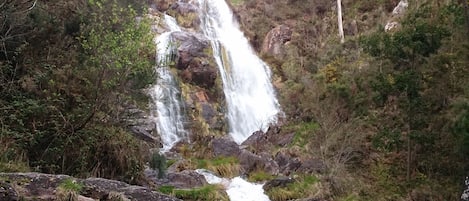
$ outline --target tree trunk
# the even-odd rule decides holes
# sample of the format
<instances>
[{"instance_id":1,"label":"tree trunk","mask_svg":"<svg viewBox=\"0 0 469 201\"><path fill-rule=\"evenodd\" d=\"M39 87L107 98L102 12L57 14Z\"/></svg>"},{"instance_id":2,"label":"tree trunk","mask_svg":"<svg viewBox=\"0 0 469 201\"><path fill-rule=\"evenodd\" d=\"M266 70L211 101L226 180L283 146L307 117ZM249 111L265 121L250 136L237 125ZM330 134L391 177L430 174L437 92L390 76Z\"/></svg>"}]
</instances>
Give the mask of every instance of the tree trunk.
<instances>
[{"instance_id":1,"label":"tree trunk","mask_svg":"<svg viewBox=\"0 0 469 201\"><path fill-rule=\"evenodd\" d=\"M344 37L343 24L342 15L341 0L337 0L337 6L338 22L338 26L340 39L341 43L344 43Z\"/></svg>"}]
</instances>

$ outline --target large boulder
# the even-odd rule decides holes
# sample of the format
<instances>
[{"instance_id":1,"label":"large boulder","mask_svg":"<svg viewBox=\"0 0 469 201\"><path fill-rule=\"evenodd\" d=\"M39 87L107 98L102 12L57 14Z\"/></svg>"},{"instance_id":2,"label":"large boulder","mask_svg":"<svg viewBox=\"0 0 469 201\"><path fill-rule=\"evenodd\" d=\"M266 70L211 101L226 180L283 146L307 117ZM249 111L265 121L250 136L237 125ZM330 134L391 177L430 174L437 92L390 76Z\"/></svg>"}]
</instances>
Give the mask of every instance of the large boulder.
<instances>
[{"instance_id":1,"label":"large boulder","mask_svg":"<svg viewBox=\"0 0 469 201\"><path fill-rule=\"evenodd\" d=\"M145 169L145 174L146 178L152 181L158 186L172 186L176 188L183 189L188 189L192 188L201 187L207 184L208 184L204 177L201 175L192 170L185 170L178 172L168 172L165 176L164 178L158 178L157 175L157 171L151 170L152 169L147 169L146 171Z\"/></svg>"},{"instance_id":2,"label":"large boulder","mask_svg":"<svg viewBox=\"0 0 469 201\"><path fill-rule=\"evenodd\" d=\"M282 59L285 55L284 51L285 47L284 46L286 42L290 41L292 36L292 32L291 28L286 25L280 25L270 30L272 31L269 31L265 38L261 49L261 53L271 55L278 59Z\"/></svg>"},{"instance_id":3,"label":"large boulder","mask_svg":"<svg viewBox=\"0 0 469 201\"><path fill-rule=\"evenodd\" d=\"M232 140L227 138L216 138L212 140L211 145L214 156L217 157L223 156L224 157L237 157L240 155L241 151L238 144Z\"/></svg>"},{"instance_id":4,"label":"large boulder","mask_svg":"<svg viewBox=\"0 0 469 201\"><path fill-rule=\"evenodd\" d=\"M60 196L64 196L60 188L64 183L67 180L76 184L82 187L82 190L71 196L75 196L79 200L114 200L118 199L125 200L147 200L170 201L178 201L179 199L175 198L156 192L151 189L146 187L130 185L123 182L100 178L77 179L66 175L56 175L37 173L0 173L0 200L27 200L50 201L57 200Z\"/></svg>"},{"instance_id":5,"label":"large boulder","mask_svg":"<svg viewBox=\"0 0 469 201\"><path fill-rule=\"evenodd\" d=\"M272 175L276 175L279 174L279 168L278 164L274 161L270 155L265 153L257 154L255 154L251 152L246 150L242 150L238 158L243 172L250 172L258 170L262 170Z\"/></svg>"}]
</instances>

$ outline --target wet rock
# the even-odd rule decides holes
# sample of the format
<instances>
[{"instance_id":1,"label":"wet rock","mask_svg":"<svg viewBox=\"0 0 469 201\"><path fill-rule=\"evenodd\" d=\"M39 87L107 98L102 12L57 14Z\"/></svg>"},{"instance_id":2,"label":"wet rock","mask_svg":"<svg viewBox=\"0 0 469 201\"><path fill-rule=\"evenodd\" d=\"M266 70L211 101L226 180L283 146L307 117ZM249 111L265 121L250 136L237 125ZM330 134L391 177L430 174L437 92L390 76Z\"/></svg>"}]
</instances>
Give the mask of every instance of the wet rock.
<instances>
[{"instance_id":1,"label":"wet rock","mask_svg":"<svg viewBox=\"0 0 469 201\"><path fill-rule=\"evenodd\" d=\"M197 6L191 3L188 3L179 1L174 3L173 3L168 11L170 15L175 17L180 27L181 26L187 28L195 28L199 27L200 23L200 19L198 14L198 10Z\"/></svg>"},{"instance_id":2,"label":"wet rock","mask_svg":"<svg viewBox=\"0 0 469 201\"><path fill-rule=\"evenodd\" d=\"M241 152L241 149L240 149L238 144L232 140L227 138L215 138L217 139L213 139L211 143L212 150L215 157L223 156L226 157L238 157Z\"/></svg>"},{"instance_id":3,"label":"wet rock","mask_svg":"<svg viewBox=\"0 0 469 201\"><path fill-rule=\"evenodd\" d=\"M57 189L65 179L70 179L77 183L83 184L83 189L78 196L80 200L94 199L105 200L115 200L113 195L118 194L124 200L150 200L173 201L177 201L178 199L153 191L146 187L129 185L123 182L99 178L78 179L65 175L54 175L38 173L0 173L0 178L5 181L7 181L11 184L6 186L4 181L0 182L0 196L9 195L8 199L0 199L3 200L14 200L18 197L22 197L26 200L56 200L57 194Z\"/></svg>"},{"instance_id":4,"label":"wet rock","mask_svg":"<svg viewBox=\"0 0 469 201\"><path fill-rule=\"evenodd\" d=\"M278 59L282 59L284 56L284 47L285 43L291 40L292 35L292 31L288 26L284 25L280 25L269 31L265 38L261 49L261 53L265 54L269 54L273 56Z\"/></svg>"},{"instance_id":5,"label":"wet rock","mask_svg":"<svg viewBox=\"0 0 469 201\"><path fill-rule=\"evenodd\" d=\"M266 191L268 191L272 189L273 188L278 187L282 188L287 186L289 184L294 182L296 181L292 178L286 177L281 177L271 180L264 184L263 189Z\"/></svg>"}]
</instances>

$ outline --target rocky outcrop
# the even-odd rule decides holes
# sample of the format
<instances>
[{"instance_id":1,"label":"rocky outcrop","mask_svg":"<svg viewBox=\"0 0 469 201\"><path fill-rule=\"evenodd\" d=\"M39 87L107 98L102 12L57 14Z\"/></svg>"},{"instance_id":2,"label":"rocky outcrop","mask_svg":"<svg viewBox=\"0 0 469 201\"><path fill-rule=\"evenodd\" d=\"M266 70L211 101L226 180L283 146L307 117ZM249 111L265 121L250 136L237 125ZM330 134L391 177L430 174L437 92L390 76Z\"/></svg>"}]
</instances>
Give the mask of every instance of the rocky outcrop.
<instances>
[{"instance_id":1,"label":"rocky outcrop","mask_svg":"<svg viewBox=\"0 0 469 201\"><path fill-rule=\"evenodd\" d=\"M181 27L196 29L199 27L200 23L200 19L198 15L198 8L194 5L195 4L178 1L178 2L173 3L168 11L168 14L174 17L178 23Z\"/></svg>"},{"instance_id":2,"label":"rocky outcrop","mask_svg":"<svg viewBox=\"0 0 469 201\"><path fill-rule=\"evenodd\" d=\"M180 75L184 82L188 82L199 86L205 88L209 89L214 87L216 78L218 77L218 70L212 55L209 41L200 35L186 32L175 32L171 34L171 36L177 45L177 56L176 65L177 69L181 70Z\"/></svg>"},{"instance_id":3,"label":"rocky outcrop","mask_svg":"<svg viewBox=\"0 0 469 201\"><path fill-rule=\"evenodd\" d=\"M242 150L239 156L238 157L241 167L244 172L251 172L257 170L262 170L272 175L276 175L279 174L279 168L278 164L274 161L270 155L266 153L256 154L246 150Z\"/></svg>"},{"instance_id":4,"label":"rocky outcrop","mask_svg":"<svg viewBox=\"0 0 469 201\"><path fill-rule=\"evenodd\" d=\"M294 133L286 133L288 134L281 133L281 130L279 126L273 125L271 126L270 126L266 132L261 131L257 131L255 132L247 139L241 144L244 146L250 147L253 149L257 152L266 151L268 151L269 148L273 146L278 146L283 147L291 143L293 139L294 135Z\"/></svg>"},{"instance_id":5,"label":"rocky outcrop","mask_svg":"<svg viewBox=\"0 0 469 201\"><path fill-rule=\"evenodd\" d=\"M285 25L280 25L269 31L265 38L261 49L261 53L271 55L278 59L282 59L285 55L284 56L285 52L284 53L285 48L284 46L286 42L290 41L292 36L292 32L291 28Z\"/></svg>"},{"instance_id":6,"label":"rocky outcrop","mask_svg":"<svg viewBox=\"0 0 469 201\"><path fill-rule=\"evenodd\" d=\"M187 106L192 109L188 111L190 120L198 127L194 129L196 134L202 134L206 135L210 133L218 133L223 132L226 127L225 124L223 111L224 101L223 90L219 76L219 72L214 59L209 41L201 35L187 32L175 32L170 35L177 46L177 57L175 65L183 85L182 90Z\"/></svg>"},{"instance_id":7,"label":"rocky outcrop","mask_svg":"<svg viewBox=\"0 0 469 201\"><path fill-rule=\"evenodd\" d=\"M153 7L157 9L162 12L164 12L168 10L171 6L172 5L176 2L178 1L176 0L151 0L150 3L151 7Z\"/></svg>"},{"instance_id":8,"label":"rocky outcrop","mask_svg":"<svg viewBox=\"0 0 469 201\"><path fill-rule=\"evenodd\" d=\"M393 9L391 18L390 18L385 26L385 31L390 31L395 29L399 27L400 26L399 19L399 18L403 16L408 7L408 1L406 0L401 0L395 8Z\"/></svg>"},{"instance_id":9,"label":"rocky outcrop","mask_svg":"<svg viewBox=\"0 0 469 201\"><path fill-rule=\"evenodd\" d=\"M130 105L126 110L126 116L125 120L127 124L129 129L134 136L142 140L161 147L161 140L157 134L155 122L147 117L150 116L144 111L139 109L135 106Z\"/></svg>"},{"instance_id":10,"label":"rocky outcrop","mask_svg":"<svg viewBox=\"0 0 469 201\"><path fill-rule=\"evenodd\" d=\"M54 175L38 173L0 173L0 200L29 200L50 201L64 198L64 194L61 194L63 187L65 183L73 183L73 185L79 186L81 190L70 195L65 194L67 200L91 200L133 200L138 201L142 200L169 201L178 201L179 199L168 196L152 190L146 187L130 185L126 183L118 181L99 178L78 179L65 175Z\"/></svg>"}]
</instances>

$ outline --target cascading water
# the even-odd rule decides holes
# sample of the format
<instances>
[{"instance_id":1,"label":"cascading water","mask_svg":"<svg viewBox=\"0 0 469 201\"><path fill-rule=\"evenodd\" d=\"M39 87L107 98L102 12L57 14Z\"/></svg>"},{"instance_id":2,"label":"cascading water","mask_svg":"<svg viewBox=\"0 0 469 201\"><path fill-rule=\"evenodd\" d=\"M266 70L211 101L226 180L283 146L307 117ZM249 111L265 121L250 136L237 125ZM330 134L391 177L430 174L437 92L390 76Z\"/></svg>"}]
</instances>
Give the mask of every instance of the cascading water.
<instances>
[{"instance_id":1,"label":"cascading water","mask_svg":"<svg viewBox=\"0 0 469 201\"><path fill-rule=\"evenodd\" d=\"M256 184L250 183L239 177L236 177L230 180L231 179L220 178L207 171L199 168L196 172L204 176L209 184L218 184L223 185L226 189L227 194L231 201L270 201L267 195L265 195L264 191L261 184Z\"/></svg>"},{"instance_id":2,"label":"cascading water","mask_svg":"<svg viewBox=\"0 0 469 201\"><path fill-rule=\"evenodd\" d=\"M269 67L255 54L244 35L240 30L229 7L224 0L198 0L200 8L201 27L205 35L211 40L214 56L222 76L224 91L227 103L227 117L230 128L230 134L234 141L240 144L254 132L258 130L266 131L270 123L276 123L278 114L280 113L279 105L270 79L271 75Z\"/></svg>"},{"instance_id":3,"label":"cascading water","mask_svg":"<svg viewBox=\"0 0 469 201\"><path fill-rule=\"evenodd\" d=\"M169 31L162 34L156 38L157 50L157 64L156 71L158 79L155 86L151 89L150 94L156 107L156 114L151 114L156 123L157 131L161 138L163 146L160 152L166 152L177 142L186 136L187 132L184 128L184 115L180 101L180 91L177 83L170 70L168 65L171 60L174 49L172 46L171 37L171 33L177 31L181 31L173 17L165 15L164 20L169 29Z\"/></svg>"}]
</instances>

